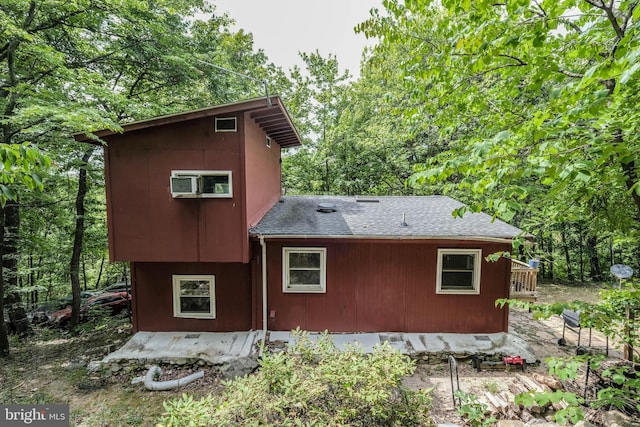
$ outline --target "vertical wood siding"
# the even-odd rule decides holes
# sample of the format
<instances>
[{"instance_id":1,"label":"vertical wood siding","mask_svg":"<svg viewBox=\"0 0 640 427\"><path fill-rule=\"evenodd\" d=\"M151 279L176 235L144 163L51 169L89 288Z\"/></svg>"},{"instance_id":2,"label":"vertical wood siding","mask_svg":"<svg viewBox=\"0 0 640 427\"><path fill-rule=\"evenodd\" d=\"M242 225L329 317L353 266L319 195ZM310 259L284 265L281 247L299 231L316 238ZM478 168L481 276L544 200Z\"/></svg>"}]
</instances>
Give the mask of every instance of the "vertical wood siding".
<instances>
[{"instance_id":1,"label":"vertical wood siding","mask_svg":"<svg viewBox=\"0 0 640 427\"><path fill-rule=\"evenodd\" d=\"M268 311L275 311L275 317L269 319L269 330L287 330L299 327L315 331L327 329L334 332L362 332L385 331L473 333L489 333L506 331L508 327L508 311L495 307L495 299L509 297L509 261L487 262L483 258L491 253L510 249L507 244L460 241L411 241L405 240L372 242L353 240L341 240L325 241L313 239L301 239L288 242L274 241L268 244ZM282 292L282 246L327 247L327 294L295 294ZM483 250L480 295L436 295L436 265L438 248L479 248Z\"/></svg>"},{"instance_id":2,"label":"vertical wood siding","mask_svg":"<svg viewBox=\"0 0 640 427\"><path fill-rule=\"evenodd\" d=\"M246 203L247 218L246 223L248 228L255 226L266 213L281 197L281 170L280 157L281 153L280 146L273 140L269 149L266 145L266 135L250 117L250 113L245 113L245 126L244 161L244 171L246 187L245 199Z\"/></svg>"},{"instance_id":3,"label":"vertical wood siding","mask_svg":"<svg viewBox=\"0 0 640 427\"><path fill-rule=\"evenodd\" d=\"M238 132L214 133L214 117L201 118L107 137L108 145L105 149L107 206L109 216L110 252L112 261L223 262L249 262L248 226L252 225L280 198L280 150L275 142L270 150L265 147L265 135L252 120L245 126L243 114L238 114ZM175 199L171 196L169 178L172 170L232 170L233 198Z\"/></svg>"},{"instance_id":4,"label":"vertical wood siding","mask_svg":"<svg viewBox=\"0 0 640 427\"><path fill-rule=\"evenodd\" d=\"M135 315L134 326L135 331L204 331L209 332L250 330L252 326L251 271L250 264L232 263L140 263L132 263L132 275L135 279L133 287L133 299ZM173 274L190 274L215 275L215 287L216 319L196 319L178 318L173 316L173 302L172 279Z\"/></svg>"}]
</instances>

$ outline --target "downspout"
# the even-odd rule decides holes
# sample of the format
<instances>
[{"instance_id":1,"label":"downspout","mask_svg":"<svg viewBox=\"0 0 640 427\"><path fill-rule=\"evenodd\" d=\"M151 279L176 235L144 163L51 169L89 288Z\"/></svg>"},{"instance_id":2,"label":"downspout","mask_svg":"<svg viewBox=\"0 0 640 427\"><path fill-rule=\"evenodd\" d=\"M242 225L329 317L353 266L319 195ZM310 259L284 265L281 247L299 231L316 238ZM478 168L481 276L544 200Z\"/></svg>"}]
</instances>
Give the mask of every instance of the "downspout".
<instances>
[{"instance_id":1,"label":"downspout","mask_svg":"<svg viewBox=\"0 0 640 427\"><path fill-rule=\"evenodd\" d=\"M260 235L259 239L261 248L262 286L262 324L263 328L264 338L266 341L267 325L267 250L263 235Z\"/></svg>"}]
</instances>

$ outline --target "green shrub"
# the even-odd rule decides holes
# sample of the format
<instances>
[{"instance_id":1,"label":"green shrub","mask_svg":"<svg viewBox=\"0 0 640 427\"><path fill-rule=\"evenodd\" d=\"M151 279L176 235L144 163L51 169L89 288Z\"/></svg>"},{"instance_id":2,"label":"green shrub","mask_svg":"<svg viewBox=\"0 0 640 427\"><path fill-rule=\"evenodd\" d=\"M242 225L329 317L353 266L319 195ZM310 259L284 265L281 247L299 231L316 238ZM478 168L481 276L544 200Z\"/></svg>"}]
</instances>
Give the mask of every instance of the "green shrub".
<instances>
[{"instance_id":1,"label":"green shrub","mask_svg":"<svg viewBox=\"0 0 640 427\"><path fill-rule=\"evenodd\" d=\"M459 399L460 404L457 408L458 413L467 423L470 427L488 427L494 425L497 420L496 418L490 415L489 407L485 404L479 401L475 395L459 390L455 392L455 396Z\"/></svg>"},{"instance_id":2,"label":"green shrub","mask_svg":"<svg viewBox=\"0 0 640 427\"><path fill-rule=\"evenodd\" d=\"M164 404L166 412L160 422L165 426L201 425L216 426L230 426L234 425L253 426L279 425L286 426L414 426L431 425L428 415L431 405L429 390L412 391L402 385L401 380L414 372L415 363L386 344L379 346L369 355L355 346L341 352L336 348L327 334L322 335L316 344L312 344L306 333L296 332L296 343L285 352L275 353L265 353L257 373L227 382L225 391L214 404L210 396L200 400L194 400L188 396Z\"/></svg>"}]
</instances>

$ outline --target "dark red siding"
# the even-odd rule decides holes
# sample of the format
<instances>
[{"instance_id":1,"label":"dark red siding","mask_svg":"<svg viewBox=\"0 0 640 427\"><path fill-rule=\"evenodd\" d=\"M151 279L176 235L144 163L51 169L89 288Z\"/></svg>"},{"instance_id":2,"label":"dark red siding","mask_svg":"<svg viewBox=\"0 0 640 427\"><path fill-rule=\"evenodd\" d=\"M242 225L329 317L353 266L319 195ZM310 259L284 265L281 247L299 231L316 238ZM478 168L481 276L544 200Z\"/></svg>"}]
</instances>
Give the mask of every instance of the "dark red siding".
<instances>
[{"instance_id":1,"label":"dark red siding","mask_svg":"<svg viewBox=\"0 0 640 427\"><path fill-rule=\"evenodd\" d=\"M272 330L288 330L298 327L315 331L327 329L336 332L362 332L385 331L477 333L507 331L508 323L507 311L495 307L495 299L508 297L510 269L509 261L502 259L497 262L482 261L480 295L436 295L436 265L438 248L481 248L484 257L493 252L509 250L509 244L460 241L416 241L406 240L369 242L358 240L299 240L287 242L273 241L268 243L268 310L276 315L269 319L268 327ZM282 246L327 247L327 294L299 294L282 292Z\"/></svg>"},{"instance_id":2,"label":"dark red siding","mask_svg":"<svg viewBox=\"0 0 640 427\"><path fill-rule=\"evenodd\" d=\"M258 222L261 217L280 198L280 148L274 141L271 150L265 146L266 135L252 120L238 113L238 132L214 132L214 117L202 118L106 137L109 146L105 146L107 206L109 221L110 256L112 261L177 262L249 262L248 228ZM175 199L171 196L169 181L172 170L232 170L233 198Z\"/></svg>"},{"instance_id":3,"label":"dark red siding","mask_svg":"<svg viewBox=\"0 0 640 427\"><path fill-rule=\"evenodd\" d=\"M251 271L250 264L234 263L132 263L133 290L134 326L135 331L233 331L250 330L252 326ZM215 275L216 319L196 319L178 318L173 316L173 301L172 278L173 274L198 274Z\"/></svg>"},{"instance_id":4,"label":"dark red siding","mask_svg":"<svg viewBox=\"0 0 640 427\"><path fill-rule=\"evenodd\" d=\"M281 195L281 188L280 147L275 141L271 141L271 148L266 147L266 135L250 117L250 113L245 113L244 168L245 172L247 224L248 228L255 226L266 213L279 199Z\"/></svg>"}]
</instances>

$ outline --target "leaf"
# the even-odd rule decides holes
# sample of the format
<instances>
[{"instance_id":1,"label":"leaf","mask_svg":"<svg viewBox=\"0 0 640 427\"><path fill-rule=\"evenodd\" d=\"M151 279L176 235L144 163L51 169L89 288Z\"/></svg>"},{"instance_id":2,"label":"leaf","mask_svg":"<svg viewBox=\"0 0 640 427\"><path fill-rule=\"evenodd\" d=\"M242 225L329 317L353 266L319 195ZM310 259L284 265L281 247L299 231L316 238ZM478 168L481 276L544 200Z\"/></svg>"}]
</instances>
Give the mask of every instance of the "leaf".
<instances>
[{"instance_id":1,"label":"leaf","mask_svg":"<svg viewBox=\"0 0 640 427\"><path fill-rule=\"evenodd\" d=\"M635 63L634 65L624 71L621 75L619 81L620 84L626 84L640 68L640 63Z\"/></svg>"}]
</instances>

